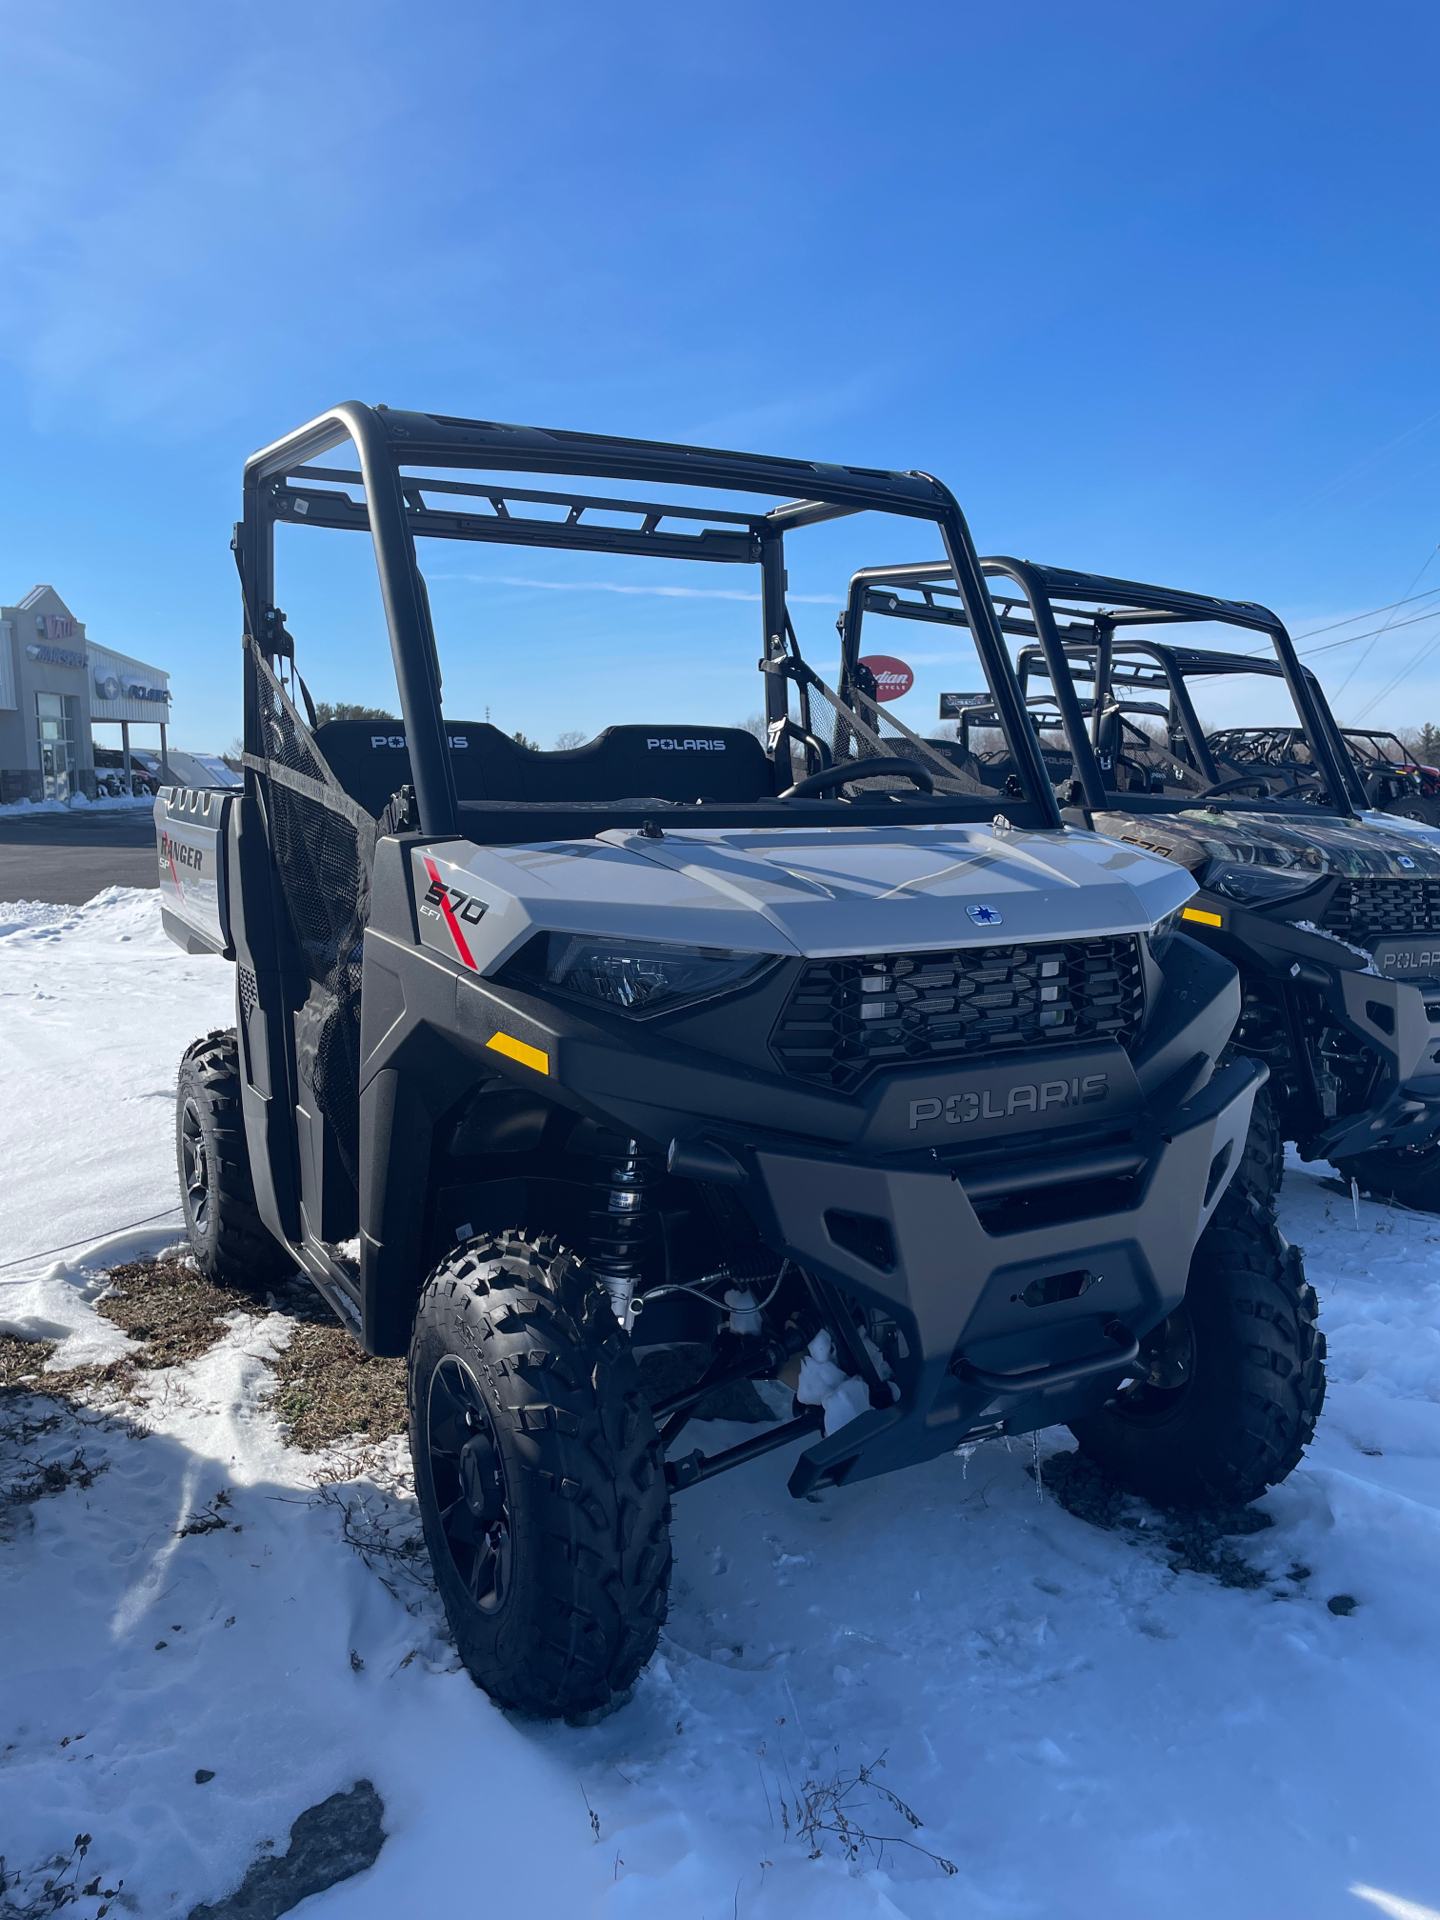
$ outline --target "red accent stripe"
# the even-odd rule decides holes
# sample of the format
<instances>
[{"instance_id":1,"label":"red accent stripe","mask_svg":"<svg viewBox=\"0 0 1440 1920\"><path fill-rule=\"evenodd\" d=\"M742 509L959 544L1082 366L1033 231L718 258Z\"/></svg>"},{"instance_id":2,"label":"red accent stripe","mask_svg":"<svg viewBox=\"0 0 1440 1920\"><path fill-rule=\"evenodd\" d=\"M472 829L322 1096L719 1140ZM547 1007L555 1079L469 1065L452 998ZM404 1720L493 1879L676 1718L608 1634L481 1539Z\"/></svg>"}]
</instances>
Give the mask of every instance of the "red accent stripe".
<instances>
[{"instance_id":1,"label":"red accent stripe","mask_svg":"<svg viewBox=\"0 0 1440 1920\"><path fill-rule=\"evenodd\" d=\"M434 863L430 858L422 855L423 862L431 882L439 891L440 896L439 903L460 957L465 965L472 970L479 971L448 899L448 893L440 879Z\"/></svg>"}]
</instances>

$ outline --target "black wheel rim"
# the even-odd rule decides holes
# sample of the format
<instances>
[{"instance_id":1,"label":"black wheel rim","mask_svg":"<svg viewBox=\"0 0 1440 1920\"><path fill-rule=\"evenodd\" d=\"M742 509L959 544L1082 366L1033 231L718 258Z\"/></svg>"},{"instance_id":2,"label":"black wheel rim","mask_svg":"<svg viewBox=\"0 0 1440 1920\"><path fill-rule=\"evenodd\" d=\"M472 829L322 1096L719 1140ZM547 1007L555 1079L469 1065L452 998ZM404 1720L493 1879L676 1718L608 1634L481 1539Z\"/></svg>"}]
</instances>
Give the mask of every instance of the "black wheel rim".
<instances>
[{"instance_id":1,"label":"black wheel rim","mask_svg":"<svg viewBox=\"0 0 1440 1920\"><path fill-rule=\"evenodd\" d=\"M1140 1361L1149 1365L1146 1374L1119 1393L1116 1410L1128 1423L1154 1425L1175 1416L1191 1393L1196 1369L1196 1344L1191 1314L1184 1303L1142 1342Z\"/></svg>"},{"instance_id":2,"label":"black wheel rim","mask_svg":"<svg viewBox=\"0 0 1440 1920\"><path fill-rule=\"evenodd\" d=\"M196 1233L203 1237L208 1233L211 1213L211 1167L199 1111L195 1100L186 1100L181 1116L181 1154L186 1208Z\"/></svg>"},{"instance_id":3,"label":"black wheel rim","mask_svg":"<svg viewBox=\"0 0 1440 1920\"><path fill-rule=\"evenodd\" d=\"M455 1569L473 1604L482 1611L494 1612L505 1602L511 1579L511 1529L503 1464L491 1419L476 1377L462 1360L452 1355L443 1358L432 1375L427 1402L427 1440L431 1476L442 1531Z\"/></svg>"}]
</instances>

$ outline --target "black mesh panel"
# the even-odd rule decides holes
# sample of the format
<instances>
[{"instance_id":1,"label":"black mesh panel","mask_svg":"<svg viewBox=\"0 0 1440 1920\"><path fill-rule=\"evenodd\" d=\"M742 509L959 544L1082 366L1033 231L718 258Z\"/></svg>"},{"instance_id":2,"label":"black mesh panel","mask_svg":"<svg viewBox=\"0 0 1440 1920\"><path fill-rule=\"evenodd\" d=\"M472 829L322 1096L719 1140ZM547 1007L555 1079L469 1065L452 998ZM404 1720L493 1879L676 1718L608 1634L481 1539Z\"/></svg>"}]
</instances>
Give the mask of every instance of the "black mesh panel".
<instances>
[{"instance_id":1,"label":"black mesh panel","mask_svg":"<svg viewBox=\"0 0 1440 1920\"><path fill-rule=\"evenodd\" d=\"M266 747L263 772L272 851L295 940L313 982L307 1005L296 1021L298 1069L335 1141L350 1179L358 1186L360 1026L362 955L375 841L375 825L337 783L299 715L267 664L250 650L261 735ZM285 780L286 773L298 776L311 790L302 792Z\"/></svg>"},{"instance_id":2,"label":"black mesh panel","mask_svg":"<svg viewBox=\"0 0 1440 1920\"><path fill-rule=\"evenodd\" d=\"M1369 950L1379 939L1440 932L1440 882L1429 878L1381 878L1342 879L1323 918L1325 929Z\"/></svg>"},{"instance_id":3,"label":"black mesh panel","mask_svg":"<svg viewBox=\"0 0 1440 1920\"><path fill-rule=\"evenodd\" d=\"M1112 1038L1128 1048L1141 1025L1145 1003L1137 936L1124 935L1031 946L998 946L916 954L863 956L806 963L770 1038L772 1050L787 1073L851 1091L879 1071L1025 1049L1051 1049Z\"/></svg>"}]
</instances>

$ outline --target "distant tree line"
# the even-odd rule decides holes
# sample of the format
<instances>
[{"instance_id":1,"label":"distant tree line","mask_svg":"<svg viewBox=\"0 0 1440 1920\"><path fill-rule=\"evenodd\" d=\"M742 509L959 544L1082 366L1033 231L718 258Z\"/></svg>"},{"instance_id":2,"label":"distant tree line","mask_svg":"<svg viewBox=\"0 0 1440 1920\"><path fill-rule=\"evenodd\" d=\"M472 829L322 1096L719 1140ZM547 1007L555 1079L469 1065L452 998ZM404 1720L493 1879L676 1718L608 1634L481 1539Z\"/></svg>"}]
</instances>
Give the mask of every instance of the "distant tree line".
<instances>
[{"instance_id":1,"label":"distant tree line","mask_svg":"<svg viewBox=\"0 0 1440 1920\"><path fill-rule=\"evenodd\" d=\"M1417 730L1397 730L1397 736L1412 759L1419 763L1431 765L1440 763L1440 727L1428 722Z\"/></svg>"}]
</instances>

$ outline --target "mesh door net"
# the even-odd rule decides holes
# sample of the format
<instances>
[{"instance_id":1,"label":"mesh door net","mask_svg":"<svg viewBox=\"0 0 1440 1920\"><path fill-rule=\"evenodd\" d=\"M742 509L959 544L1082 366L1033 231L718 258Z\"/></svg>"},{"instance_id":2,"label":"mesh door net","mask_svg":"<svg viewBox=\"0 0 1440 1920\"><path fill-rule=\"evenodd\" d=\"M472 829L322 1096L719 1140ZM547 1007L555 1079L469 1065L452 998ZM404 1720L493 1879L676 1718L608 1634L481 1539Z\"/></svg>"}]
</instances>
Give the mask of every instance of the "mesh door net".
<instances>
[{"instance_id":1,"label":"mesh door net","mask_svg":"<svg viewBox=\"0 0 1440 1920\"><path fill-rule=\"evenodd\" d=\"M295 941L311 978L310 992L295 1021L298 1074L332 1134L348 1176L358 1190L360 1027L363 938L367 918L377 825L339 786L286 690L252 643L246 650L264 755L245 759L263 781L271 850Z\"/></svg>"}]
</instances>

